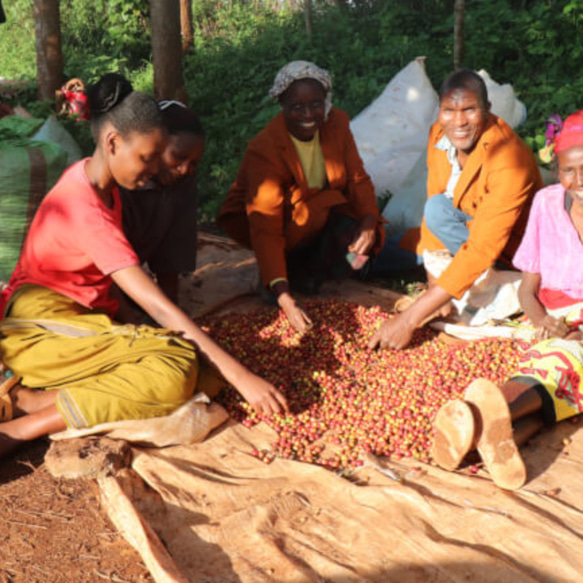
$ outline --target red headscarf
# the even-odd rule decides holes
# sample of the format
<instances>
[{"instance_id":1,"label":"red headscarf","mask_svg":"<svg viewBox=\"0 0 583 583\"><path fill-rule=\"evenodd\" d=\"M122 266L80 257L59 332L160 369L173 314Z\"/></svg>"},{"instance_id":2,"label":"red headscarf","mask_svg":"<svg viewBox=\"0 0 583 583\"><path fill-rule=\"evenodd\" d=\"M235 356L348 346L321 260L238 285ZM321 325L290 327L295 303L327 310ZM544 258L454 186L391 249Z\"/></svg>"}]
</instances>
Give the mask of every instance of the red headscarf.
<instances>
[{"instance_id":1,"label":"red headscarf","mask_svg":"<svg viewBox=\"0 0 583 583\"><path fill-rule=\"evenodd\" d=\"M572 114L566 118L560 131L554 138L555 145L554 150L555 153L559 153L572 147L583 145L583 110L581 110Z\"/></svg>"}]
</instances>

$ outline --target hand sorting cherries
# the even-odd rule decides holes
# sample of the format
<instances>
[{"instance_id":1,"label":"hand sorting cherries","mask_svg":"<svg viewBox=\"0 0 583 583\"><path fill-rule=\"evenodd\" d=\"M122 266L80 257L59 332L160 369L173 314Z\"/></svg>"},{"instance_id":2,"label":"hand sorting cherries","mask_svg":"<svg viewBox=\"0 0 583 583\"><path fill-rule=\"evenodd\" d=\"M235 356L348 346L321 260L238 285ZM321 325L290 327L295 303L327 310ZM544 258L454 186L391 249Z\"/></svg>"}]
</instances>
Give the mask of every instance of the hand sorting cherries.
<instances>
[{"instance_id":1,"label":"hand sorting cherries","mask_svg":"<svg viewBox=\"0 0 583 583\"><path fill-rule=\"evenodd\" d=\"M263 420L276 431L277 437L270 450L252 451L255 456L269 464L276 456L317 464L335 470L344 470L362 465L365 451L394 460L410 457L428 463L432 437L432 422L439 408L447 401L461 397L464 390L475 378L483 377L500 384L516 370L522 347L513 341L492 339L454 345L442 342L428 327L416 331L410 347L404 350L371 351L366 347L370 336L391 315L376 307L371 308L334 300L312 300L305 304L315 326L302 336L291 327L282 313L268 309L250 314L237 314L207 319L204 324L219 343L251 370L267 380L284 393L290 404L292 414L261 417L232 389L225 390L218 399L232 417L250 428Z\"/></svg>"}]
</instances>

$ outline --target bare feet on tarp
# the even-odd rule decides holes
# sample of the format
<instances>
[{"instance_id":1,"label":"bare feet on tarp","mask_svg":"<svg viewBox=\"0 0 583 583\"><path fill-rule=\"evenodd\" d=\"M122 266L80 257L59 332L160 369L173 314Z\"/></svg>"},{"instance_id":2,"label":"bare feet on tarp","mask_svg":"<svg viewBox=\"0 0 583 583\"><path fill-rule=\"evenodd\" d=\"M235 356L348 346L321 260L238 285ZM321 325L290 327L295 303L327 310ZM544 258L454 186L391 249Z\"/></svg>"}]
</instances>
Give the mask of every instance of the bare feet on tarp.
<instances>
[{"instance_id":1,"label":"bare feet on tarp","mask_svg":"<svg viewBox=\"0 0 583 583\"><path fill-rule=\"evenodd\" d=\"M30 389L17 384L10 393L13 406L13 417L18 418L28 414L36 413L55 403L57 391L47 391L40 389Z\"/></svg>"},{"instance_id":2,"label":"bare feet on tarp","mask_svg":"<svg viewBox=\"0 0 583 583\"><path fill-rule=\"evenodd\" d=\"M28 441L66 429L66 424L56 406L57 391L32 390L16 385L9 393L11 400L10 408L13 418L0 423L0 459L16 450L19 446Z\"/></svg>"},{"instance_id":3,"label":"bare feet on tarp","mask_svg":"<svg viewBox=\"0 0 583 583\"><path fill-rule=\"evenodd\" d=\"M445 469L450 470L457 468L470 449L476 448L484 464L496 485L504 489L513 490L519 489L527 481L526 469L514 437L510 409L502 391L497 385L485 379L477 379L466 390L463 401L452 401L441 408L436 417L434 443L432 449L432 456L438 464Z\"/></svg>"}]
</instances>

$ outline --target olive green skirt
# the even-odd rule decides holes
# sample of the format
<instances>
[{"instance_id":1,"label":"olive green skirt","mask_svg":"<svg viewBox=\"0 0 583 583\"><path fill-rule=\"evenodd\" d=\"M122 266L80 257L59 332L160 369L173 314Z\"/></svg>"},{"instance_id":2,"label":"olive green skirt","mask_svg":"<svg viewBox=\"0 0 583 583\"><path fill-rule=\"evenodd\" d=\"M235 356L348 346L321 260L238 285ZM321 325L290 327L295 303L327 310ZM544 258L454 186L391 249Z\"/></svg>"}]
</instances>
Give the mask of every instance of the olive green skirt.
<instances>
[{"instance_id":1,"label":"olive green skirt","mask_svg":"<svg viewBox=\"0 0 583 583\"><path fill-rule=\"evenodd\" d=\"M167 415L190 399L195 392L203 391L213 397L225 382L209 365L200 367L200 359L193 345L172 331L145 326L121 325L114 322L106 315L86 308L66 296L41 286L25 285L13 294L0 324L0 357L8 368L21 379L22 385L30 388L59 391L56 404L68 427L78 428L89 427L106 422L157 417Z\"/></svg>"}]
</instances>

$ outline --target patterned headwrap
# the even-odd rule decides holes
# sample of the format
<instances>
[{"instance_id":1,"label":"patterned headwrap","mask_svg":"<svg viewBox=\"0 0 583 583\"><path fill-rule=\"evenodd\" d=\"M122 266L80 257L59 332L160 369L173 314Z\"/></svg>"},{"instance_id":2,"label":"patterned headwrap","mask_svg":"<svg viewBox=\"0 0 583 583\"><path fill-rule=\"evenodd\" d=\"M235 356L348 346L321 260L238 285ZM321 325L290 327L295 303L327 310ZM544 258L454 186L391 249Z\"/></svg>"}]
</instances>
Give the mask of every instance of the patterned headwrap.
<instances>
[{"instance_id":1,"label":"patterned headwrap","mask_svg":"<svg viewBox=\"0 0 583 583\"><path fill-rule=\"evenodd\" d=\"M326 92L325 105L325 114L327 116L332 106L332 81L329 72L308 61L292 61L280 69L275 78L272 88L270 89L269 94L274 100L278 101L280 97L289 87L294 82L303 79L313 79L319 82L324 88Z\"/></svg>"},{"instance_id":2,"label":"patterned headwrap","mask_svg":"<svg viewBox=\"0 0 583 583\"><path fill-rule=\"evenodd\" d=\"M552 161L556 154L575 146L583 145L583 109L568 116L563 123L559 115L554 114L547 119L547 126L545 134L546 140L544 148L539 151L539 156L542 161L546 163Z\"/></svg>"}]
</instances>

